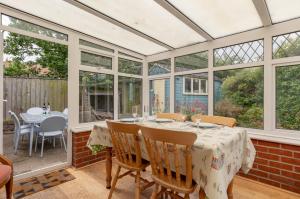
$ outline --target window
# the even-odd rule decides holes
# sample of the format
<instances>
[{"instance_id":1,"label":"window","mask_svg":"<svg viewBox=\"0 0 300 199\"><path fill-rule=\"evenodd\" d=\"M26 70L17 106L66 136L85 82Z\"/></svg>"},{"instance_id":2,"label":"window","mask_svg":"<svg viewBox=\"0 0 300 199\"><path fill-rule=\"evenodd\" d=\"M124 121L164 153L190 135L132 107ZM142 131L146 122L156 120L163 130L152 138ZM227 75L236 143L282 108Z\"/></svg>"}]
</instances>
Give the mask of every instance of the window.
<instances>
[{"instance_id":1,"label":"window","mask_svg":"<svg viewBox=\"0 0 300 199\"><path fill-rule=\"evenodd\" d=\"M154 62L150 62L148 65L148 74L149 76L154 75L165 74L170 73L171 69L171 59L164 59L166 60L162 60Z\"/></svg>"},{"instance_id":2,"label":"window","mask_svg":"<svg viewBox=\"0 0 300 199\"><path fill-rule=\"evenodd\" d=\"M296 56L300 56L300 32L293 32L295 33L290 33L273 37L273 57L274 59L288 57Z\"/></svg>"},{"instance_id":3,"label":"window","mask_svg":"<svg viewBox=\"0 0 300 199\"><path fill-rule=\"evenodd\" d=\"M170 79L157 79L155 80L150 80L150 91L149 95L150 99L150 105L149 114L152 115L159 112L165 112L163 113L170 112Z\"/></svg>"},{"instance_id":4,"label":"window","mask_svg":"<svg viewBox=\"0 0 300 199\"><path fill-rule=\"evenodd\" d=\"M256 40L258 41L253 41L239 44L225 47L216 49L214 51L214 66L221 66L238 64L242 64L256 62L263 61L264 57L264 51L263 40Z\"/></svg>"},{"instance_id":5,"label":"window","mask_svg":"<svg viewBox=\"0 0 300 199\"><path fill-rule=\"evenodd\" d=\"M61 40L68 41L68 35L52 30L38 25L33 24L23 20L13 17L5 15L2 14L2 25L12 27L23 30L35 33L46 36Z\"/></svg>"},{"instance_id":6,"label":"window","mask_svg":"<svg viewBox=\"0 0 300 199\"><path fill-rule=\"evenodd\" d=\"M183 94L190 95L207 95L208 91L207 84L207 79L201 79L196 77L190 78L192 77L183 77L184 81L183 88ZM205 78L207 78L206 76Z\"/></svg>"},{"instance_id":7,"label":"window","mask_svg":"<svg viewBox=\"0 0 300 199\"><path fill-rule=\"evenodd\" d=\"M283 129L296 130L300 130L300 65L294 65L290 66L284 66L276 67L276 128Z\"/></svg>"},{"instance_id":8,"label":"window","mask_svg":"<svg viewBox=\"0 0 300 199\"><path fill-rule=\"evenodd\" d=\"M183 113L189 117L195 114L201 113L203 114L207 114L208 108L207 82L208 78L208 73L200 73L196 74L178 76L175 76L175 112L179 113ZM201 89L205 87L204 91Z\"/></svg>"},{"instance_id":9,"label":"window","mask_svg":"<svg viewBox=\"0 0 300 199\"><path fill-rule=\"evenodd\" d=\"M81 64L84 65L89 66L102 68L107 69L112 69L112 59L113 58L100 55L87 52L82 51L81 54Z\"/></svg>"},{"instance_id":10,"label":"window","mask_svg":"<svg viewBox=\"0 0 300 199\"><path fill-rule=\"evenodd\" d=\"M214 115L226 116L236 118L238 123L238 126L250 128L263 128L263 95L264 91L263 74L263 67L251 67L253 68L233 69L235 70L218 71L214 72Z\"/></svg>"},{"instance_id":11,"label":"window","mask_svg":"<svg viewBox=\"0 0 300 199\"><path fill-rule=\"evenodd\" d=\"M113 103L114 99L113 90L114 89L113 82L113 75L104 74L87 72L83 71L80 71L80 83L79 90L80 94L79 105L79 122L82 123L88 122L99 121L107 119L113 119Z\"/></svg>"},{"instance_id":12,"label":"window","mask_svg":"<svg viewBox=\"0 0 300 199\"><path fill-rule=\"evenodd\" d=\"M133 114L133 109L137 109L138 116L142 116L142 94L143 94L142 90L143 86L142 83L142 79L138 78L127 77L119 76L118 80L119 100L119 118L124 118L133 117L132 112Z\"/></svg>"},{"instance_id":13,"label":"window","mask_svg":"<svg viewBox=\"0 0 300 199\"><path fill-rule=\"evenodd\" d=\"M179 72L192 70L206 68L208 67L208 52L206 51L204 52L202 52L191 54L178 57L175 58L175 72Z\"/></svg>"},{"instance_id":14,"label":"window","mask_svg":"<svg viewBox=\"0 0 300 199\"><path fill-rule=\"evenodd\" d=\"M119 64L118 70L119 72L124 73L139 75L142 75L143 71L143 63L141 62L134 61L125 59L123 58L119 58L118 61L118 66Z\"/></svg>"},{"instance_id":15,"label":"window","mask_svg":"<svg viewBox=\"0 0 300 199\"><path fill-rule=\"evenodd\" d=\"M80 39L79 42L79 44L85 46L93 48L100 50L101 50L113 53L114 51L114 50L100 45L84 40Z\"/></svg>"}]
</instances>

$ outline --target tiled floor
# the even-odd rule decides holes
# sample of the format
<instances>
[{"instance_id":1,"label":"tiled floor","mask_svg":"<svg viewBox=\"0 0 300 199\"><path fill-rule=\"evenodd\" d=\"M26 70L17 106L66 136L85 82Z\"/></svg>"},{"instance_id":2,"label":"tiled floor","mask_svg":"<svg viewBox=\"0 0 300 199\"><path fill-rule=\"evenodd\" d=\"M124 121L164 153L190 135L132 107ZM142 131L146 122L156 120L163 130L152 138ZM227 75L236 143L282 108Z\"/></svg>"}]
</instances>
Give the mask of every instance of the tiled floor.
<instances>
[{"instance_id":1,"label":"tiled floor","mask_svg":"<svg viewBox=\"0 0 300 199\"><path fill-rule=\"evenodd\" d=\"M101 162L81 169L72 169L74 168L67 169L77 178L71 181L32 195L25 198L30 199L106 199L109 191L105 187L105 162ZM236 176L234 186L234 198L237 199L300 199L300 195L299 195L253 181ZM125 177L120 180L117 185L117 188L113 196L113 199L130 199L134 198L134 179L130 177ZM150 198L151 192L151 188L142 193L141 199ZM199 197L196 191L191 198L195 199ZM0 199L4 199L4 191L2 188ZM145 174L149 176L149 171ZM113 171L115 171L114 167Z\"/></svg>"}]
</instances>

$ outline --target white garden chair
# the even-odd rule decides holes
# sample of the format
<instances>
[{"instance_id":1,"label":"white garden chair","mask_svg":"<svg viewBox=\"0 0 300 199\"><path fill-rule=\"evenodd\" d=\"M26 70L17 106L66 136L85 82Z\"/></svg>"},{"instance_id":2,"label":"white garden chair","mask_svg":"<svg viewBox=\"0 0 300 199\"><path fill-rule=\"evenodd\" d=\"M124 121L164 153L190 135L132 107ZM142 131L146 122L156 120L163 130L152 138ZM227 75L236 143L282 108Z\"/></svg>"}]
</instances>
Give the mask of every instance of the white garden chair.
<instances>
[{"instance_id":1,"label":"white garden chair","mask_svg":"<svg viewBox=\"0 0 300 199\"><path fill-rule=\"evenodd\" d=\"M14 122L15 127L14 130L14 151L16 155L18 147L20 136L27 135L29 135L31 131L32 126L30 125L21 125L20 121L16 114L14 112L10 111L9 112Z\"/></svg>"},{"instance_id":2,"label":"white garden chair","mask_svg":"<svg viewBox=\"0 0 300 199\"><path fill-rule=\"evenodd\" d=\"M61 148L63 143L64 147L64 148L67 153L66 142L65 144L64 134L64 130L66 126L66 120L64 117L60 116L51 116L53 117L49 117L43 121L40 125L39 131L40 131L36 137L35 150L36 151L37 150L37 146L38 138L40 137L42 138L41 153L41 157L43 157L44 143L45 139L49 138L49 139L58 137L60 138L61 146ZM54 146L55 148L55 143Z\"/></svg>"},{"instance_id":3,"label":"white garden chair","mask_svg":"<svg viewBox=\"0 0 300 199\"><path fill-rule=\"evenodd\" d=\"M31 107L33 108L29 108L27 111L28 114L33 115L42 115L44 111L43 110L42 108L38 107Z\"/></svg>"}]
</instances>

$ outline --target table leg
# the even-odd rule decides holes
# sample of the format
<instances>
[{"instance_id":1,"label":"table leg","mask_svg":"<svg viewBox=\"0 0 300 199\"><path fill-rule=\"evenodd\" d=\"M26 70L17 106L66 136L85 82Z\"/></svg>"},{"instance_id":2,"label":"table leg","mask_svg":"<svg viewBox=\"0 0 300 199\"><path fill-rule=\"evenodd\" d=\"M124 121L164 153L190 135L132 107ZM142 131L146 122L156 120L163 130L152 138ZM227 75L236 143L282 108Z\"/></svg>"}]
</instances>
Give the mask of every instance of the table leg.
<instances>
[{"instance_id":1,"label":"table leg","mask_svg":"<svg viewBox=\"0 0 300 199\"><path fill-rule=\"evenodd\" d=\"M112 170L112 149L111 147L107 147L106 150L106 188L109 189L111 188L111 184L112 176L111 172Z\"/></svg>"},{"instance_id":2,"label":"table leg","mask_svg":"<svg viewBox=\"0 0 300 199\"><path fill-rule=\"evenodd\" d=\"M32 156L32 151L33 139L34 129L34 125L31 126L30 139L30 143L29 152L29 156Z\"/></svg>"},{"instance_id":3,"label":"table leg","mask_svg":"<svg viewBox=\"0 0 300 199\"><path fill-rule=\"evenodd\" d=\"M206 197L206 195L203 189L201 188L200 187L199 194L199 199L205 199Z\"/></svg>"},{"instance_id":4,"label":"table leg","mask_svg":"<svg viewBox=\"0 0 300 199\"><path fill-rule=\"evenodd\" d=\"M233 184L234 180L233 178L229 185L227 191L228 199L233 199Z\"/></svg>"}]
</instances>

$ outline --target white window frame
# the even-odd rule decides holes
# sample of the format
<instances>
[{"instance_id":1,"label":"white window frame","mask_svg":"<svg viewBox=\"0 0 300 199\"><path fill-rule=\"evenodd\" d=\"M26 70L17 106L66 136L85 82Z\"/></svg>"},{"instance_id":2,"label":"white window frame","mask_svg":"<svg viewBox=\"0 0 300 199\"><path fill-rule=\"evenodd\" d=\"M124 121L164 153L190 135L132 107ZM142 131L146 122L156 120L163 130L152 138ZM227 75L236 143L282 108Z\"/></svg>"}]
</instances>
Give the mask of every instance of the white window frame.
<instances>
[{"instance_id":1,"label":"white window frame","mask_svg":"<svg viewBox=\"0 0 300 199\"><path fill-rule=\"evenodd\" d=\"M199 78L191 77L187 77L183 76L183 94L186 95L196 95L200 96L204 95L208 95L208 80ZM186 92L185 86L186 84L185 80L187 79L191 79L191 92ZM199 93L195 92L194 91L194 80L198 80L199 81L198 85L199 83ZM205 87L206 92L201 92L201 87L202 83L200 83L204 80L206 83L206 89Z\"/></svg>"}]
</instances>

